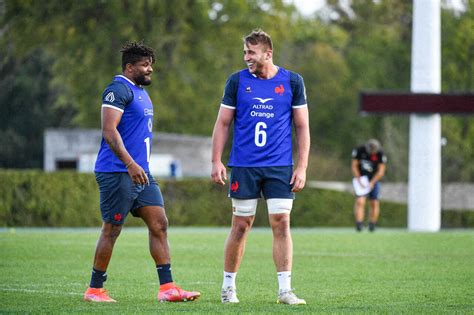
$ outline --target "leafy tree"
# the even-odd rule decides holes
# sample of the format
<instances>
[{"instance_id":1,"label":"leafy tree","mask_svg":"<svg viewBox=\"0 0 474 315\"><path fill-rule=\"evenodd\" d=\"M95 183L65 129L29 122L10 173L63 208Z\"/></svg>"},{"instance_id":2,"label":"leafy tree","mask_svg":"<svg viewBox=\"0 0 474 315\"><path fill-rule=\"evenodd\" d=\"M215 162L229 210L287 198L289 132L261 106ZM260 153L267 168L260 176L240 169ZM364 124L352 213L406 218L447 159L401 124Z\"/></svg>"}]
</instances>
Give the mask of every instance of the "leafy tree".
<instances>
[{"instance_id":1,"label":"leafy tree","mask_svg":"<svg viewBox=\"0 0 474 315\"><path fill-rule=\"evenodd\" d=\"M349 6L339 0L329 0L325 17L332 27L336 26L345 32L347 39L344 45L338 48L347 71L345 80L339 80L339 87L343 89L337 94L334 101L339 106L332 106L334 113L326 112L327 117L337 117L337 128L327 126L334 134L328 142L333 144L337 149L330 148L329 150L338 153L340 159L349 160L351 148L364 142L369 138L377 138L381 140L390 159L388 166L387 179L392 180L405 180L407 175L408 140L407 129L408 121L406 117L393 117L371 116L361 117L358 113L358 93L363 90L375 91L386 90L409 90L410 74L411 14L411 1L380 1L364 0L352 2Z\"/></svg>"},{"instance_id":2,"label":"leafy tree","mask_svg":"<svg viewBox=\"0 0 474 315\"><path fill-rule=\"evenodd\" d=\"M410 90L411 26L412 1L366 0L351 1L328 0L326 9L319 15L304 17L282 0L192 0L174 1L152 0L106 0L62 1L6 0L0 2L0 95L2 113L0 167L41 167L42 131L48 127L58 126L96 128L100 126L100 94L115 74L121 73L119 48L126 42L144 39L145 43L156 49L157 61L152 85L147 89L156 107L155 131L210 135L218 110L225 81L230 74L245 67L242 56L242 36L259 27L271 34L275 45L275 63L302 74L305 79L310 110L310 125L316 166L310 169L310 178L347 179L350 175L349 163L351 148L371 137L380 138L389 157L387 180L406 180L408 157L408 117L376 116L361 117L358 113L358 93L362 90ZM443 91L468 91L473 89L473 14L474 0L465 1L466 11L458 12L445 8L442 12ZM443 117L443 134L448 144L443 150L443 179L448 180L472 180L474 171L469 167L474 159L470 119L457 117ZM29 115L23 115L26 105ZM21 126L32 126L28 131Z\"/></svg>"},{"instance_id":3,"label":"leafy tree","mask_svg":"<svg viewBox=\"0 0 474 315\"><path fill-rule=\"evenodd\" d=\"M452 11L444 10L442 16L442 90L448 92L469 92L474 90L474 1L470 0L465 3L466 10L456 15ZM447 140L442 152L443 169L442 173L444 181L474 181L474 140L474 131L473 116L449 116L445 115L442 119L442 134Z\"/></svg>"},{"instance_id":4,"label":"leafy tree","mask_svg":"<svg viewBox=\"0 0 474 315\"><path fill-rule=\"evenodd\" d=\"M29 55L21 59L15 59L11 57L5 58L0 65L0 101L2 113L0 117L0 159L0 167L5 168L19 167L28 168L42 168L43 152L43 130L47 127L57 127L68 124L74 113L70 111L55 108L53 104L56 97L48 88L48 83L51 79L51 74L48 66L53 62L44 55L41 50L35 50Z\"/></svg>"}]
</instances>

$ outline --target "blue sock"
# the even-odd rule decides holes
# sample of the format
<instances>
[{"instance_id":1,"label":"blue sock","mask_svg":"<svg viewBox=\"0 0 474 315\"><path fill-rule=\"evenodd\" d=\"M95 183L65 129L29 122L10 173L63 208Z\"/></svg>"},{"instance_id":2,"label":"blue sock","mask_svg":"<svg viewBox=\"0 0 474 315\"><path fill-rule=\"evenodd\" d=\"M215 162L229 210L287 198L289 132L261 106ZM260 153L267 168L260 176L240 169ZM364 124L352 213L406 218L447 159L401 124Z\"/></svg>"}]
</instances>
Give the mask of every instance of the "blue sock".
<instances>
[{"instance_id":1,"label":"blue sock","mask_svg":"<svg viewBox=\"0 0 474 315\"><path fill-rule=\"evenodd\" d=\"M157 270L160 283L160 285L162 285L168 283L173 282L171 272L171 264L165 264L161 265L156 265Z\"/></svg>"},{"instance_id":2,"label":"blue sock","mask_svg":"<svg viewBox=\"0 0 474 315\"><path fill-rule=\"evenodd\" d=\"M106 271L101 271L94 268L93 267L90 285L91 288L103 288L103 282L105 282L107 278L107 276Z\"/></svg>"}]
</instances>

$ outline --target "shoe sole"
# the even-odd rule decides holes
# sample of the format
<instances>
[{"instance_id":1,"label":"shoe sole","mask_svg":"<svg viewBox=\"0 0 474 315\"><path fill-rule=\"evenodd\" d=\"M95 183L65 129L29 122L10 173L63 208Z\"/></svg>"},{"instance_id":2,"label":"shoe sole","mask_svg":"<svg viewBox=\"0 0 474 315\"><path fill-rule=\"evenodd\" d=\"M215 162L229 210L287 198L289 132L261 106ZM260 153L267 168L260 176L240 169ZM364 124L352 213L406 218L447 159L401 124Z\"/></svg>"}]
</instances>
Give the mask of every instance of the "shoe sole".
<instances>
[{"instance_id":1,"label":"shoe sole","mask_svg":"<svg viewBox=\"0 0 474 315\"><path fill-rule=\"evenodd\" d=\"M222 304L237 304L241 301L222 301L221 299Z\"/></svg>"},{"instance_id":2,"label":"shoe sole","mask_svg":"<svg viewBox=\"0 0 474 315\"><path fill-rule=\"evenodd\" d=\"M114 300L110 301L101 300L97 300L90 298L84 298L83 301L87 302L102 303L115 303L118 302Z\"/></svg>"},{"instance_id":3,"label":"shoe sole","mask_svg":"<svg viewBox=\"0 0 474 315\"><path fill-rule=\"evenodd\" d=\"M164 303L168 302L172 303L173 302L191 302L196 300L201 296L199 295L195 295L197 296L192 296L188 298L184 299L176 300L172 301L168 300L159 300L160 303Z\"/></svg>"},{"instance_id":4,"label":"shoe sole","mask_svg":"<svg viewBox=\"0 0 474 315\"><path fill-rule=\"evenodd\" d=\"M295 303L293 304L285 303L279 300L277 300L276 303L278 304L293 305L306 305L306 302L302 303Z\"/></svg>"}]
</instances>

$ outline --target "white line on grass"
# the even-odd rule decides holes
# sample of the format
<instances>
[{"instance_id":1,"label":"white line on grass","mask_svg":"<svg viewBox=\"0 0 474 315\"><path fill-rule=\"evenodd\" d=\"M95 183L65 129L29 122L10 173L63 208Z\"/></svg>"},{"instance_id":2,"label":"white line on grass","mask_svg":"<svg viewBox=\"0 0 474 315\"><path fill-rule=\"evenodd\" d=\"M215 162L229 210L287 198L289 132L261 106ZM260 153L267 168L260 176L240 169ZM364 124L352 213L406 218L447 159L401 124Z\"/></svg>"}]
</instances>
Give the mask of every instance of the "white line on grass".
<instances>
[{"instance_id":1,"label":"white line on grass","mask_svg":"<svg viewBox=\"0 0 474 315\"><path fill-rule=\"evenodd\" d=\"M13 292L32 293L48 294L61 295L83 295L83 293L73 292L56 291L42 290L26 289L6 288L0 288L0 291Z\"/></svg>"},{"instance_id":2,"label":"white line on grass","mask_svg":"<svg viewBox=\"0 0 474 315\"><path fill-rule=\"evenodd\" d=\"M297 256L315 256L334 257L379 257L381 256L370 254L348 253L339 253L319 252L304 252L300 251L295 254Z\"/></svg>"},{"instance_id":3,"label":"white line on grass","mask_svg":"<svg viewBox=\"0 0 474 315\"><path fill-rule=\"evenodd\" d=\"M32 283L28 284L28 289L39 289L37 288L43 289L47 287L51 288L56 288L59 286L56 284L51 283L47 283L35 284ZM8 287L4 287L6 288L11 289L25 289L25 288L24 284L20 283L10 283ZM69 287L73 286L82 288L86 288L87 287L87 283L72 282L69 282L67 286ZM1 286L0 289L1 291Z\"/></svg>"}]
</instances>

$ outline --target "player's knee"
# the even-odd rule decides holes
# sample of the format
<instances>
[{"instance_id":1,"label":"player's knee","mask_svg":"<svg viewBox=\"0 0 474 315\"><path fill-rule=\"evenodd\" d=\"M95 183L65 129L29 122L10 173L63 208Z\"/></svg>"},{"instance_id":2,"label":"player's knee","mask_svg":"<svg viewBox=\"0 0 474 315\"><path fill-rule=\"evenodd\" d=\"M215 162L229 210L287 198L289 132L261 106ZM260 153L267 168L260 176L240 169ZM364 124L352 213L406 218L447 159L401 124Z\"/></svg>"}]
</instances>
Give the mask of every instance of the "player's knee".
<instances>
[{"instance_id":1,"label":"player's knee","mask_svg":"<svg viewBox=\"0 0 474 315\"><path fill-rule=\"evenodd\" d=\"M271 216L271 220L272 226L284 228L289 226L290 222L290 218L288 214L286 213L279 213L277 214L272 214Z\"/></svg>"},{"instance_id":2,"label":"player's knee","mask_svg":"<svg viewBox=\"0 0 474 315\"><path fill-rule=\"evenodd\" d=\"M232 224L232 234L235 239L240 240L244 238L244 237L250 229L252 225L252 220L250 220L250 217L246 216L248 217L240 217L239 216L240 220L234 220Z\"/></svg>"},{"instance_id":3,"label":"player's knee","mask_svg":"<svg viewBox=\"0 0 474 315\"><path fill-rule=\"evenodd\" d=\"M364 207L365 205L365 198L357 198L356 201L356 205L359 207Z\"/></svg>"},{"instance_id":4,"label":"player's knee","mask_svg":"<svg viewBox=\"0 0 474 315\"><path fill-rule=\"evenodd\" d=\"M243 216L245 217L254 216L256 212L257 204L258 200L256 199L240 199L232 198L232 204L233 214L236 216Z\"/></svg>"},{"instance_id":5,"label":"player's knee","mask_svg":"<svg viewBox=\"0 0 474 315\"><path fill-rule=\"evenodd\" d=\"M271 198L272 199L267 199L267 201L268 213L272 215L273 214L290 214L292 207L293 203L293 199L289 199Z\"/></svg>"},{"instance_id":6,"label":"player's knee","mask_svg":"<svg viewBox=\"0 0 474 315\"><path fill-rule=\"evenodd\" d=\"M271 226L272 230L275 237L286 237L290 235L290 217L288 214L284 213L279 213L281 214L274 214L270 215L271 219L270 218Z\"/></svg>"},{"instance_id":7,"label":"player's knee","mask_svg":"<svg viewBox=\"0 0 474 315\"><path fill-rule=\"evenodd\" d=\"M104 223L104 224L101 231L102 236L107 239L115 241L117 239L121 232L122 228L123 225L116 225L109 223Z\"/></svg>"},{"instance_id":8,"label":"player's knee","mask_svg":"<svg viewBox=\"0 0 474 315\"><path fill-rule=\"evenodd\" d=\"M160 235L165 234L167 233L168 225L168 220L166 217L162 217L153 221L149 226L149 230L155 235Z\"/></svg>"}]
</instances>

